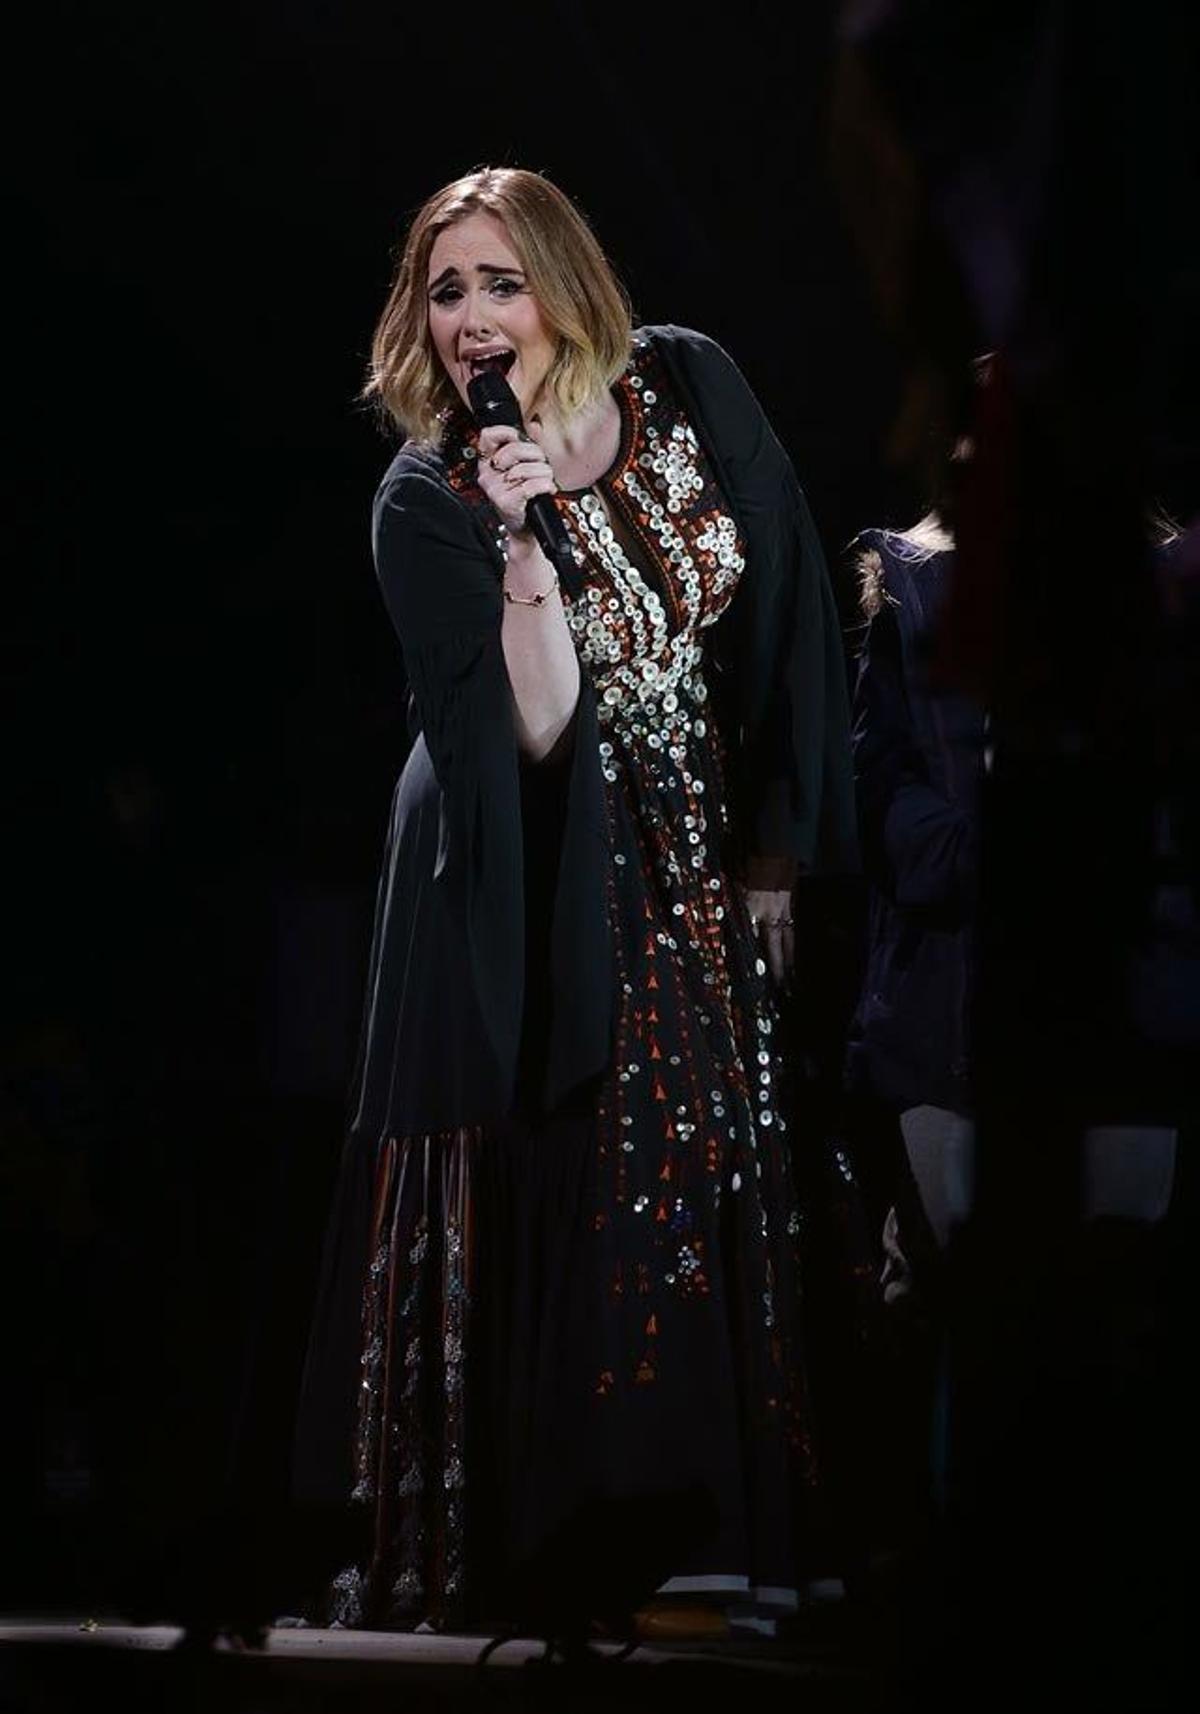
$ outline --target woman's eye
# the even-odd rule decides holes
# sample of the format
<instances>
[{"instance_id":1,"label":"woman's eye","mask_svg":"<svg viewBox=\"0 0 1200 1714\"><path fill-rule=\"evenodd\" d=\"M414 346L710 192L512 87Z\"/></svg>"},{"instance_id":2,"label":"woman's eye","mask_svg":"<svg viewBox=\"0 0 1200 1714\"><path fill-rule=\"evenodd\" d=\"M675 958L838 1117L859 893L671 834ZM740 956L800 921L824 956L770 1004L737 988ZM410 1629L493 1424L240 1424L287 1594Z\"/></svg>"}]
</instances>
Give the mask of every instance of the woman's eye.
<instances>
[{"instance_id":1,"label":"woman's eye","mask_svg":"<svg viewBox=\"0 0 1200 1714\"><path fill-rule=\"evenodd\" d=\"M459 288L452 285L446 285L433 294L433 303L442 306L455 302L461 295Z\"/></svg>"},{"instance_id":2,"label":"woman's eye","mask_svg":"<svg viewBox=\"0 0 1200 1714\"><path fill-rule=\"evenodd\" d=\"M492 282L491 292L506 298L516 295L521 290L516 280L500 277Z\"/></svg>"}]
</instances>

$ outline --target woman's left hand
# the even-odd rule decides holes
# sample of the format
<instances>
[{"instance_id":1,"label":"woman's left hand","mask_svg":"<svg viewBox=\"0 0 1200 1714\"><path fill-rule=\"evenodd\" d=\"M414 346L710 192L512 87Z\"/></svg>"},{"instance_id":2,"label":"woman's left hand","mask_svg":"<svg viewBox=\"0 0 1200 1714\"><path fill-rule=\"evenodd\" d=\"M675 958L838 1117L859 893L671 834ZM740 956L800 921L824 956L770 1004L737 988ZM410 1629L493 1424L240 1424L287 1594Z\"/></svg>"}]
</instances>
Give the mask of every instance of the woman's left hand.
<instances>
[{"instance_id":1,"label":"woman's left hand","mask_svg":"<svg viewBox=\"0 0 1200 1714\"><path fill-rule=\"evenodd\" d=\"M790 891L744 888L743 895L752 928L773 981L780 989L789 986L793 977L795 958L795 939Z\"/></svg>"}]
</instances>

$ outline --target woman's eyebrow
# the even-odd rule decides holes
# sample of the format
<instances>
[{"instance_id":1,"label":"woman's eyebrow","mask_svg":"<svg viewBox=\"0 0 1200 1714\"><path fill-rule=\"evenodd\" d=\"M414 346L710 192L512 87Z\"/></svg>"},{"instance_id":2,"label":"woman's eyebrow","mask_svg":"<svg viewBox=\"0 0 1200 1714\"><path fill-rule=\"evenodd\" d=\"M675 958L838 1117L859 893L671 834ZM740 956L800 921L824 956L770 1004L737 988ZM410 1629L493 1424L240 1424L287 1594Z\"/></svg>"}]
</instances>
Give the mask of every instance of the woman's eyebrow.
<instances>
[{"instance_id":1,"label":"woman's eyebrow","mask_svg":"<svg viewBox=\"0 0 1200 1714\"><path fill-rule=\"evenodd\" d=\"M524 271L516 265L480 263L475 268L476 272L496 276L515 276L524 278ZM429 282L429 289L434 289L452 278L458 277L460 272L456 266L450 265L435 279Z\"/></svg>"}]
</instances>

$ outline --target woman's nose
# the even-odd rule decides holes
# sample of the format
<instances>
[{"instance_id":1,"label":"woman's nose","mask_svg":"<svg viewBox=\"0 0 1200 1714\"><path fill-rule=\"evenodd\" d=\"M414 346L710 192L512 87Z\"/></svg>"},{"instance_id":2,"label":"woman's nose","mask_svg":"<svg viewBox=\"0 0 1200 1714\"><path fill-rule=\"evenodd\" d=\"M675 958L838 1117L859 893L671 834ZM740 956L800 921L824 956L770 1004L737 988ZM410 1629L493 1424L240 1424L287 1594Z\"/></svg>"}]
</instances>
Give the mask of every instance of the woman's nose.
<instances>
[{"instance_id":1,"label":"woman's nose","mask_svg":"<svg viewBox=\"0 0 1200 1714\"><path fill-rule=\"evenodd\" d=\"M481 294L469 298L467 308L467 329L477 337L490 331L491 323L489 315L489 306L485 297Z\"/></svg>"}]
</instances>

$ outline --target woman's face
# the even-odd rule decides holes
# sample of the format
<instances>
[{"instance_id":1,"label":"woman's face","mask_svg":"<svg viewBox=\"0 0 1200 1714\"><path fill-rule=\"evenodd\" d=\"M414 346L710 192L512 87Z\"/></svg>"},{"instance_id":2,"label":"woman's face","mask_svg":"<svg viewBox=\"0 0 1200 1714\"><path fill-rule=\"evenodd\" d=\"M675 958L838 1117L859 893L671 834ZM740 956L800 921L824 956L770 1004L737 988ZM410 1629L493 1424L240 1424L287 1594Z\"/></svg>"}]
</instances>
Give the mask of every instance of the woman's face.
<instances>
[{"instance_id":1,"label":"woman's face","mask_svg":"<svg viewBox=\"0 0 1200 1714\"><path fill-rule=\"evenodd\" d=\"M462 400L469 405L468 383L482 368L493 367L505 375L527 420L533 413L556 350L502 221L483 212L472 214L441 231L431 250L428 275L429 327L435 349Z\"/></svg>"}]
</instances>

